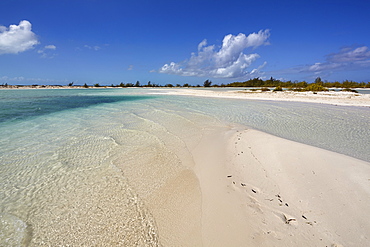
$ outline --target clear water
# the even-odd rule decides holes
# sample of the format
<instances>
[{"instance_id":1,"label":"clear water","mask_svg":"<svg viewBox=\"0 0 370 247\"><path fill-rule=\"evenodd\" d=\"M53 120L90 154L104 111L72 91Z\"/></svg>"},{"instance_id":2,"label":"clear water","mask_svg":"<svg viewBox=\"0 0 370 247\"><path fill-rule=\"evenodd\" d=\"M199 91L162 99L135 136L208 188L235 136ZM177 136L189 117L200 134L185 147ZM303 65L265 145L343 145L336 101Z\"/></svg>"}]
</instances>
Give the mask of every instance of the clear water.
<instances>
[{"instance_id":1,"label":"clear water","mask_svg":"<svg viewBox=\"0 0 370 247\"><path fill-rule=\"evenodd\" d=\"M179 96L150 96L147 89L96 89L46 90L0 90L0 246L81 245L98 245L102 243L114 246L157 246L161 244L158 238L157 223L147 205L156 200L153 195L170 179L185 171L191 161L187 159L186 146L182 140L186 137L197 139L201 129L208 124L237 123L290 139L370 161L370 109L362 107L345 107L302 103L203 98Z\"/></svg>"},{"instance_id":2,"label":"clear water","mask_svg":"<svg viewBox=\"0 0 370 247\"><path fill-rule=\"evenodd\" d=\"M240 124L287 139L333 151L370 162L370 108L366 107L337 106L331 105L294 102L232 99L224 99L189 97L184 97L176 100L179 104L190 110L214 116L221 120Z\"/></svg>"}]
</instances>

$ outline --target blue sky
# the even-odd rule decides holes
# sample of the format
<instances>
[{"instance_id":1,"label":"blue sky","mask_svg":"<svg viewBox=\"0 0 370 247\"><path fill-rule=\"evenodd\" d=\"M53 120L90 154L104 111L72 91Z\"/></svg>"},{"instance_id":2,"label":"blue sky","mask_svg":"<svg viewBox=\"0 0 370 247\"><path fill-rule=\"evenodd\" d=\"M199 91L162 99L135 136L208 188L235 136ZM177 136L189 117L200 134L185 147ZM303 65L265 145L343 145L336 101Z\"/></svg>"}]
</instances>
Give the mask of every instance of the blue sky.
<instances>
[{"instance_id":1,"label":"blue sky","mask_svg":"<svg viewBox=\"0 0 370 247\"><path fill-rule=\"evenodd\" d=\"M370 82L370 1L360 0L348 0L256 1L210 1L206 0L168 1L151 1L137 0L133 1L93 0L32 0L0 0L0 83L17 84L60 84L65 85L69 82L106 85L140 81L143 85L149 81L160 84L201 84L207 79L219 84L246 80L254 77L312 81L319 76L324 80L333 81L352 80Z\"/></svg>"}]
</instances>

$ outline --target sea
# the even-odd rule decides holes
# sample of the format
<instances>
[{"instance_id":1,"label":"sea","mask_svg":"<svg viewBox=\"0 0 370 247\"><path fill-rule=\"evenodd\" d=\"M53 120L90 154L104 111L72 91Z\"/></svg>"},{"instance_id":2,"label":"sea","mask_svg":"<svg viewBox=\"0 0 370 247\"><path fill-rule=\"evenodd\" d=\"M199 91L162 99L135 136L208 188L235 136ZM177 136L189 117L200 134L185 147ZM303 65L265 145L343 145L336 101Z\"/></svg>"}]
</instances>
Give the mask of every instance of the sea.
<instances>
[{"instance_id":1,"label":"sea","mask_svg":"<svg viewBox=\"0 0 370 247\"><path fill-rule=\"evenodd\" d=\"M181 155L182 151L174 147L186 147L182 140L186 137L196 140L203 129L211 126L230 125L235 124L262 131L276 136L339 153L370 162L370 107L341 106L307 103L194 97L190 96L158 95L151 89L112 88L108 89L0 89L0 246L67 246L84 245L88 246L105 244L111 246L160 246L156 220L145 203L151 200L153 191L165 183L166 178L179 173L187 167ZM147 177L152 179L144 182L134 178Z\"/></svg>"}]
</instances>

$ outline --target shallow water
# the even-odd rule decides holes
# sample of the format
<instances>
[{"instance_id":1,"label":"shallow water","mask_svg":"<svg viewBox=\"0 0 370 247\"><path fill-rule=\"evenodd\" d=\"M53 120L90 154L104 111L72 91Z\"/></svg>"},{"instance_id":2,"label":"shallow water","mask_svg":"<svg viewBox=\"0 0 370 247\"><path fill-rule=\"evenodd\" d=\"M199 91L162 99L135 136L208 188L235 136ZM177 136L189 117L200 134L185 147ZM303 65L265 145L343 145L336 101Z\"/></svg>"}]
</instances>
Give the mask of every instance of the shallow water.
<instances>
[{"instance_id":1,"label":"shallow water","mask_svg":"<svg viewBox=\"0 0 370 247\"><path fill-rule=\"evenodd\" d=\"M98 89L46 90L0 90L0 245L10 246L71 245L95 245L99 243L128 246L140 245L155 246L162 245L158 236L158 222L154 219L160 210L149 210L148 205L158 203L161 198L157 191L174 178L182 176L193 166L188 150L195 147L202 129L208 126L218 126L224 123L237 123L289 139L320 147L370 161L370 109L362 107L347 107L300 103L206 98L179 96L152 96L147 94L151 90L143 89ZM191 174L177 183L194 184L192 188L196 191L196 182L191 182ZM193 141L184 143L184 139Z\"/></svg>"},{"instance_id":2,"label":"shallow water","mask_svg":"<svg viewBox=\"0 0 370 247\"><path fill-rule=\"evenodd\" d=\"M370 162L370 108L366 107L339 106L320 104L293 102L253 100L188 97L184 97L176 101L190 110L196 111L214 116L226 122L238 123L268 133L287 139L318 147L350 156Z\"/></svg>"}]
</instances>

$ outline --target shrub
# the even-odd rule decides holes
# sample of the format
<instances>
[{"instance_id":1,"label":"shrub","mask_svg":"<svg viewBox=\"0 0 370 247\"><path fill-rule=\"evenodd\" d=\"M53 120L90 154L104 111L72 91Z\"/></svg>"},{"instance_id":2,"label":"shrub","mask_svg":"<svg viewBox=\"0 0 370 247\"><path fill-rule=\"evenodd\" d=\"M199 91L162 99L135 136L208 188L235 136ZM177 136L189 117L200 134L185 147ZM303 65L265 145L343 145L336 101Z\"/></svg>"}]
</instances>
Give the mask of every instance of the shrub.
<instances>
[{"instance_id":1,"label":"shrub","mask_svg":"<svg viewBox=\"0 0 370 247\"><path fill-rule=\"evenodd\" d=\"M211 81L207 80L203 83L204 88L205 87L210 87L212 83Z\"/></svg>"},{"instance_id":2,"label":"shrub","mask_svg":"<svg viewBox=\"0 0 370 247\"><path fill-rule=\"evenodd\" d=\"M319 84L313 83L315 84L312 84L308 85L305 89L304 87L304 91L310 91L314 92L323 91L328 91L328 89L323 86Z\"/></svg>"},{"instance_id":3,"label":"shrub","mask_svg":"<svg viewBox=\"0 0 370 247\"><path fill-rule=\"evenodd\" d=\"M283 88L281 86L277 86L273 91L273 92L282 91L283 91Z\"/></svg>"},{"instance_id":4,"label":"shrub","mask_svg":"<svg viewBox=\"0 0 370 247\"><path fill-rule=\"evenodd\" d=\"M358 91L353 89L347 88L340 90L344 92L349 92L358 93Z\"/></svg>"}]
</instances>

